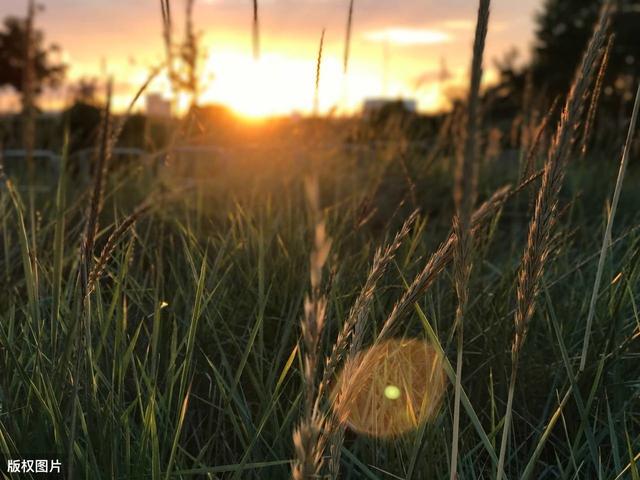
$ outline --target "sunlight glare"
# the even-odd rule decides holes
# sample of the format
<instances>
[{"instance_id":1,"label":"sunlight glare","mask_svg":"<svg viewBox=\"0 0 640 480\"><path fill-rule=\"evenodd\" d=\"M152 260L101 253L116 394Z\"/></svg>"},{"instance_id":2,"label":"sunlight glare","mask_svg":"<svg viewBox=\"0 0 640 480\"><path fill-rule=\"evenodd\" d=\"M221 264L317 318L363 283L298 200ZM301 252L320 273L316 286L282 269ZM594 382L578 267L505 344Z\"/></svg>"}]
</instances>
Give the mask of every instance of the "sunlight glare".
<instances>
[{"instance_id":1,"label":"sunlight glare","mask_svg":"<svg viewBox=\"0 0 640 480\"><path fill-rule=\"evenodd\" d=\"M299 58L282 53L265 53L258 61L244 52L228 50L212 52L206 63L203 78L213 78L202 88L201 103L220 103L226 105L236 113L248 118L261 118L294 113L307 114L311 112L313 103L316 64L313 58ZM343 75L341 61L337 56L327 55L323 58L320 86L320 113L326 113L335 108L343 112L352 112L358 109L364 97L377 95L381 88L380 79L376 72L354 69L347 78ZM345 93L348 89L351 94L347 100Z\"/></svg>"}]
</instances>

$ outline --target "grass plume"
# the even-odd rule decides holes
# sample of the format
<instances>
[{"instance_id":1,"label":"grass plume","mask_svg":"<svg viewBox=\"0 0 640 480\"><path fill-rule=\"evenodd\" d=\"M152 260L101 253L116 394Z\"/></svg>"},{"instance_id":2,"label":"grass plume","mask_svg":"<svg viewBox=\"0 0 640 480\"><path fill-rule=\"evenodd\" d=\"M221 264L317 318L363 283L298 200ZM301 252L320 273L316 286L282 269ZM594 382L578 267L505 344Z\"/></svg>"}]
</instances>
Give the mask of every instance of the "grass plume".
<instances>
[{"instance_id":1,"label":"grass plume","mask_svg":"<svg viewBox=\"0 0 640 480\"><path fill-rule=\"evenodd\" d=\"M478 9L476 30L473 51L470 85L466 117L466 125L464 149L459 156L454 187L454 198L456 211L453 222L453 231L457 239L453 255L454 265L454 281L458 302L455 317L455 324L457 332L457 349L456 374L450 479L457 480L459 439L460 407L464 338L464 320L467 312L469 283L472 267L472 255L473 233L471 226L471 218L476 195L478 150L477 136L480 124L479 100L482 75L484 50L488 28L490 9L490 0L480 0Z\"/></svg>"},{"instance_id":2,"label":"grass plume","mask_svg":"<svg viewBox=\"0 0 640 480\"><path fill-rule=\"evenodd\" d=\"M603 6L598 23L588 46L565 104L545 165L540 189L537 198L533 217L530 223L527 243L518 277L517 290L517 305L514 318L515 332L512 347L512 363L507 403L502 434L497 476L498 480L503 479L509 433L511 425L513 401L519 358L535 308L535 304L546 262L549 256L550 238L557 219L557 210L560 191L564 177L566 160L571 148L584 106L584 97L591 83L598 57L601 55L613 7L609 2Z\"/></svg>"},{"instance_id":3,"label":"grass plume","mask_svg":"<svg viewBox=\"0 0 640 480\"><path fill-rule=\"evenodd\" d=\"M314 91L313 110L314 116L318 116L319 112L319 96L321 73L321 69L323 50L325 34L325 29L323 28L320 39L317 56L316 65L315 86Z\"/></svg>"},{"instance_id":4,"label":"grass plume","mask_svg":"<svg viewBox=\"0 0 640 480\"><path fill-rule=\"evenodd\" d=\"M458 240L455 232L451 232L446 240L442 242L430 257L421 271L416 277L402 296L395 304L391 312L385 321L377 337L377 341L381 341L391 337L400 320L408 313L418 299L433 283L453 258L453 252ZM514 193L509 185L499 189L475 211L471 218L470 229L475 230L480 228L501 208L504 202Z\"/></svg>"},{"instance_id":5,"label":"grass plume","mask_svg":"<svg viewBox=\"0 0 640 480\"><path fill-rule=\"evenodd\" d=\"M322 292L323 270L331 248L331 241L328 237L320 206L319 186L316 178L306 180L306 188L311 217L314 227L314 241L310 259L310 292L304 302L304 316L301 322L302 337L304 348L304 367L303 371L304 389L304 404L303 415L300 423L293 433L293 441L295 449L295 456L292 473L293 480L305 480L317 477L323 464L323 426L326 418L320 410L317 394L317 375L319 363L319 345L324 327L327 303L326 297Z\"/></svg>"},{"instance_id":6,"label":"grass plume","mask_svg":"<svg viewBox=\"0 0 640 480\"><path fill-rule=\"evenodd\" d=\"M612 48L615 41L615 35L611 33L606 47L600 63L600 68L597 76L596 83L591 96L591 100L583 133L580 152L581 151L582 157L587 153L587 146L593 130L599 102L603 87L606 73Z\"/></svg>"},{"instance_id":7,"label":"grass plume","mask_svg":"<svg viewBox=\"0 0 640 480\"><path fill-rule=\"evenodd\" d=\"M259 19L258 0L253 0L253 6L252 29L252 37L253 57L255 61L259 60L260 56L260 40L259 23Z\"/></svg>"},{"instance_id":8,"label":"grass plume","mask_svg":"<svg viewBox=\"0 0 640 480\"><path fill-rule=\"evenodd\" d=\"M349 0L349 5L347 19L344 50L343 59L343 73L346 75L348 71L348 66L350 54L352 32L353 14L354 0Z\"/></svg>"},{"instance_id":9,"label":"grass plume","mask_svg":"<svg viewBox=\"0 0 640 480\"><path fill-rule=\"evenodd\" d=\"M319 395L327 392L336 372L338 366L348 352L349 357L353 358L362 347L366 326L365 322L369 313L374 297L377 284L395 257L398 250L409 233L418 216L417 210L405 221L401 229L384 249L378 249L375 254L373 262L364 285L349 312L349 313L326 361ZM330 429L330 455L329 470L332 478L338 478L342 444L344 440L345 426L334 422ZM341 404L341 398L335 398L334 404Z\"/></svg>"}]
</instances>

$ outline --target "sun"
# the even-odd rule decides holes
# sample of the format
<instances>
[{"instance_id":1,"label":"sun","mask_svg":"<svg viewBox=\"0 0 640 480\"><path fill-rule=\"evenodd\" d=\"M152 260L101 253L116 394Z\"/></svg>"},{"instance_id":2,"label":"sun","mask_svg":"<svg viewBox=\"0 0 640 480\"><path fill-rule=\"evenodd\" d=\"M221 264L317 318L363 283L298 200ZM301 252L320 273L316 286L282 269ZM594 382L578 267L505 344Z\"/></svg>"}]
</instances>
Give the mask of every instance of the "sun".
<instances>
[{"instance_id":1,"label":"sun","mask_svg":"<svg viewBox=\"0 0 640 480\"><path fill-rule=\"evenodd\" d=\"M294 111L308 111L312 102L313 86L312 68L307 75L304 63L282 55L271 54L255 59L245 54L230 52L211 53L206 67L212 74L212 79L203 91L201 98L202 102L216 102L225 104L237 114L250 118L261 118L278 115L289 114Z\"/></svg>"},{"instance_id":2,"label":"sun","mask_svg":"<svg viewBox=\"0 0 640 480\"><path fill-rule=\"evenodd\" d=\"M218 50L211 48L203 65L200 102L223 104L239 115L248 119L260 119L276 116L285 116L293 113L308 114L313 112L316 68L316 61L312 54L304 58L299 52L278 51L264 52L260 59L255 59L243 49L229 45ZM381 96L382 79L375 67L367 63L363 65L354 64L348 76L344 75L341 56L327 52L323 57L319 93L319 113L324 114L331 111L349 114L360 110L362 102L367 98ZM389 98L412 98L417 95L420 110L435 111L442 104L441 93L435 84L416 92L400 81L393 81L390 86Z\"/></svg>"}]
</instances>

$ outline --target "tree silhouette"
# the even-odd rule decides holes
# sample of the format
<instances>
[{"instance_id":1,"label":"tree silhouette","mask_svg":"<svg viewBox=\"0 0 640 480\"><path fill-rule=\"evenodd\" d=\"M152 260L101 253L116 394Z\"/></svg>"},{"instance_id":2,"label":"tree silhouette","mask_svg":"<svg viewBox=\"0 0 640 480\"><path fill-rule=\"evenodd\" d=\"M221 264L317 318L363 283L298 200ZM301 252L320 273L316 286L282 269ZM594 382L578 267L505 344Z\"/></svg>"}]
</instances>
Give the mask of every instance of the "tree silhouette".
<instances>
[{"instance_id":1,"label":"tree silhouette","mask_svg":"<svg viewBox=\"0 0 640 480\"><path fill-rule=\"evenodd\" d=\"M566 93L583 53L603 2L602 0L546 0L542 10L536 17L537 27L532 63L533 77L537 85L542 86L553 96ZM640 72L640 41L638 41L638 27L640 23L640 0L616 0L617 10L610 30L616 35L611 54L605 85L605 90L608 95L616 94L624 95L631 82Z\"/></svg>"},{"instance_id":2,"label":"tree silhouette","mask_svg":"<svg viewBox=\"0 0 640 480\"><path fill-rule=\"evenodd\" d=\"M0 30L0 86L10 86L22 95L24 87L24 79L28 56L27 51L28 47L27 42L27 22L23 19L15 17L7 17L4 21L2 30ZM32 32L31 38L33 83L32 89L35 94L40 93L45 85L56 86L62 81L67 65L51 62L51 55L59 49L56 45L44 46L44 33L37 29Z\"/></svg>"}]
</instances>

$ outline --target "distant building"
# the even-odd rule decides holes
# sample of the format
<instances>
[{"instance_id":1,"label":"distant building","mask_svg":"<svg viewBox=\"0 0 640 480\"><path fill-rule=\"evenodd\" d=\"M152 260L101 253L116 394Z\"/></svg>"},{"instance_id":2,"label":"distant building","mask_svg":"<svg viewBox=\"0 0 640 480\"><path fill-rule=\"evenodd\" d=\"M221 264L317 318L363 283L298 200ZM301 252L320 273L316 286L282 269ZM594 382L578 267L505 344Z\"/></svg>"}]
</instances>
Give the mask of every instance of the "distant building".
<instances>
[{"instance_id":1,"label":"distant building","mask_svg":"<svg viewBox=\"0 0 640 480\"><path fill-rule=\"evenodd\" d=\"M149 117L160 118L170 118L172 114L171 107L171 102L163 97L162 94L156 93L151 93L146 96L146 113Z\"/></svg>"},{"instance_id":2,"label":"distant building","mask_svg":"<svg viewBox=\"0 0 640 480\"><path fill-rule=\"evenodd\" d=\"M399 107L405 111L405 113L416 113L417 109L417 102L412 99L406 99L376 98L371 98L364 101L362 109L362 114L364 118L371 118L386 110L392 109L396 109Z\"/></svg>"}]
</instances>

